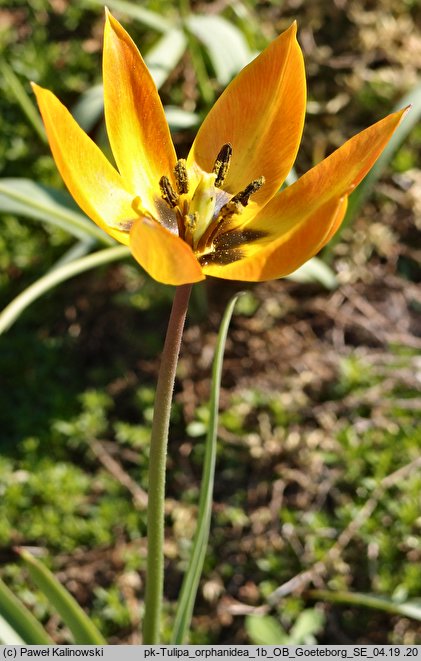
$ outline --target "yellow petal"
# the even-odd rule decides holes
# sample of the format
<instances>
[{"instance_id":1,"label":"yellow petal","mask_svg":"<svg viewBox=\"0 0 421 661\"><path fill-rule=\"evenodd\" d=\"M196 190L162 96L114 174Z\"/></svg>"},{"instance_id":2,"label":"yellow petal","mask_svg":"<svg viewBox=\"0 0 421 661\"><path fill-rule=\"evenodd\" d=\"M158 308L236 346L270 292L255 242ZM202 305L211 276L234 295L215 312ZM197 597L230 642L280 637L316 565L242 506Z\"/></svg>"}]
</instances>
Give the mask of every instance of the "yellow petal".
<instances>
[{"instance_id":1,"label":"yellow petal","mask_svg":"<svg viewBox=\"0 0 421 661\"><path fill-rule=\"evenodd\" d=\"M194 254L188 244L155 221L143 218L133 224L130 234L130 249L135 259L149 274L153 278L162 283L172 285L179 285L197 282L204 279L202 270Z\"/></svg>"},{"instance_id":2,"label":"yellow petal","mask_svg":"<svg viewBox=\"0 0 421 661\"><path fill-rule=\"evenodd\" d=\"M229 142L233 148L232 161L223 188L233 194L240 192L253 180L265 176L265 185L251 198L261 206L273 196L285 179L294 162L301 137L304 120L306 97L305 73L301 50L296 40L296 23L270 44L259 57L242 70L218 100L204 121L195 140L188 158L188 164L191 168L195 161L204 171L212 171L215 160L222 145Z\"/></svg>"},{"instance_id":3,"label":"yellow petal","mask_svg":"<svg viewBox=\"0 0 421 661\"><path fill-rule=\"evenodd\" d=\"M104 94L104 103L107 131L115 160L122 176L137 193L141 197L143 205L152 213L155 208L155 199L160 199L159 180L164 175L172 178L176 157L164 111L154 82L137 48L131 38L115 18L107 11L104 39L103 64Z\"/></svg>"},{"instance_id":4,"label":"yellow petal","mask_svg":"<svg viewBox=\"0 0 421 661\"><path fill-rule=\"evenodd\" d=\"M51 92L32 83L45 126L51 150L58 169L69 191L84 212L96 223L109 234L124 244L128 245L128 234L117 229L118 223L137 217L132 208L133 194L126 190L120 176L95 144L78 125L69 112Z\"/></svg>"},{"instance_id":5,"label":"yellow petal","mask_svg":"<svg viewBox=\"0 0 421 661\"><path fill-rule=\"evenodd\" d=\"M339 227L345 214L347 197L368 172L386 145L407 109L390 115L353 137L327 158L304 175L295 183L274 197L259 214L242 229L252 237L261 234L260 238L254 238L242 247L243 258L223 266L211 264L203 269L206 274L232 279L249 280L255 281L279 278L293 271L321 249Z\"/></svg>"}]
</instances>

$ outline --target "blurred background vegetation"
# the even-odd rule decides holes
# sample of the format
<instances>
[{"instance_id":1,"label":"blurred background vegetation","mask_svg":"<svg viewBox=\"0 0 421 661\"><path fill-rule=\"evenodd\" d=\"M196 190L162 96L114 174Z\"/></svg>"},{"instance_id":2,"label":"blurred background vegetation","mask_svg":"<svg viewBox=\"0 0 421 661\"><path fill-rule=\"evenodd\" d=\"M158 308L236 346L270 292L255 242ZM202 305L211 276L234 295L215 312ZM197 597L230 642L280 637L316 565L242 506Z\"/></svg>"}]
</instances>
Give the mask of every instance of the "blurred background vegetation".
<instances>
[{"instance_id":1,"label":"blurred background vegetation","mask_svg":"<svg viewBox=\"0 0 421 661\"><path fill-rule=\"evenodd\" d=\"M226 354L221 403L222 412L211 540L193 623L192 643L310 642L333 644L421 643L421 553L419 384L420 376L419 232L421 204L421 128L418 124L390 160L379 181L332 248L321 256L333 271L320 282L280 281L248 286L232 323ZM33 303L0 339L0 576L28 605L58 643L69 642L69 633L16 560L14 545L33 547L93 618L110 643L138 643L145 561L145 498L149 437L157 368L173 290L151 281L130 258L77 276ZM186 154L202 118L236 72L296 18L307 67L309 97L307 121L295 172L299 175L357 132L390 112L402 97L419 89L421 61L420 0L218 0L188 4L161 0L138 3L109 0L108 5L128 30L155 73L180 157ZM63 187L31 105L30 79L54 91L109 154L102 118L100 93L103 8L99 1L0 0L0 182L22 177L59 189ZM207 415L210 364L218 326L226 302L238 285L209 279L194 292L179 369L169 453L166 553L166 638L194 530ZM27 210L18 215L5 194L0 199L0 308L63 260L95 248Z\"/></svg>"}]
</instances>

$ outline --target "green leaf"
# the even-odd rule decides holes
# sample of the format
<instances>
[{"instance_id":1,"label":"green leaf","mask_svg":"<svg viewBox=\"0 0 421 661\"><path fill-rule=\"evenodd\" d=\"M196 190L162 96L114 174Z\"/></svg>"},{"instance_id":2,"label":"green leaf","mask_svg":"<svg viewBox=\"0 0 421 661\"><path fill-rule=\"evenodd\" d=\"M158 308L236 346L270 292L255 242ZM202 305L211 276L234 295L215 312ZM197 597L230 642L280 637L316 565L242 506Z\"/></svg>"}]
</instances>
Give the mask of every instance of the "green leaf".
<instances>
[{"instance_id":1,"label":"green leaf","mask_svg":"<svg viewBox=\"0 0 421 661\"><path fill-rule=\"evenodd\" d=\"M390 163L395 153L403 142L418 123L421 116L421 82L417 87L402 98L395 107L393 111L412 105L410 112L406 115L392 136L387 146L362 182L350 196L346 215L341 227L341 230L353 221L360 211L362 206L372 193L376 184ZM324 250L324 254L329 254L334 246L339 240L340 232L337 232L335 236Z\"/></svg>"},{"instance_id":2,"label":"green leaf","mask_svg":"<svg viewBox=\"0 0 421 661\"><path fill-rule=\"evenodd\" d=\"M22 645L26 643L7 622L0 614L0 644L5 645Z\"/></svg>"},{"instance_id":3,"label":"green leaf","mask_svg":"<svg viewBox=\"0 0 421 661\"><path fill-rule=\"evenodd\" d=\"M315 609L307 609L301 612L291 629L289 637L289 644L296 645L311 645L317 642L314 636L322 630L325 620L323 613Z\"/></svg>"},{"instance_id":4,"label":"green leaf","mask_svg":"<svg viewBox=\"0 0 421 661\"><path fill-rule=\"evenodd\" d=\"M199 123L199 116L197 113L191 112L172 106L166 106L164 109L168 123L173 131L178 131L197 126Z\"/></svg>"},{"instance_id":5,"label":"green leaf","mask_svg":"<svg viewBox=\"0 0 421 661\"><path fill-rule=\"evenodd\" d=\"M58 284L67 280L74 276L93 268L105 264L124 258L130 255L128 248L124 246L117 246L99 251L71 262L67 262L51 271L31 285L17 296L0 314L0 334L9 329L16 320L29 305Z\"/></svg>"},{"instance_id":6,"label":"green leaf","mask_svg":"<svg viewBox=\"0 0 421 661\"><path fill-rule=\"evenodd\" d=\"M77 603L70 593L66 590L49 570L29 553L26 550L20 549L19 554L27 567L31 577L37 586L45 595L72 633L76 644L81 644L104 645L106 641L90 619Z\"/></svg>"},{"instance_id":7,"label":"green leaf","mask_svg":"<svg viewBox=\"0 0 421 661\"><path fill-rule=\"evenodd\" d=\"M78 210L69 194L62 191L38 184L29 179L19 178L5 178L0 180L0 213L8 213L40 220L57 226L80 239L92 237L105 244L114 244L114 240L98 227Z\"/></svg>"},{"instance_id":8,"label":"green leaf","mask_svg":"<svg viewBox=\"0 0 421 661\"><path fill-rule=\"evenodd\" d=\"M278 620L271 616L250 615L246 617L245 626L249 637L252 643L257 644L275 645L284 644L294 645L313 644L316 642L314 635L320 632L324 624L324 617L322 613L314 609L306 609L300 613L289 634L285 632Z\"/></svg>"},{"instance_id":9,"label":"green leaf","mask_svg":"<svg viewBox=\"0 0 421 661\"><path fill-rule=\"evenodd\" d=\"M44 645L53 644L53 642L33 615L10 590L0 578L0 613L2 620L0 623L0 639L3 644L21 644L18 642L13 642L13 634L24 643L29 644Z\"/></svg>"},{"instance_id":10,"label":"green leaf","mask_svg":"<svg viewBox=\"0 0 421 661\"><path fill-rule=\"evenodd\" d=\"M109 9L118 11L140 22L144 25L158 32L166 32L173 27L172 22L168 20L158 13L144 8L134 3L124 0L107 0L106 5ZM104 4L103 0L83 0L82 4L89 5L99 6L103 8Z\"/></svg>"},{"instance_id":11,"label":"green leaf","mask_svg":"<svg viewBox=\"0 0 421 661\"><path fill-rule=\"evenodd\" d=\"M397 602L390 598L363 593L340 591L335 592L327 590L309 590L307 594L313 599L337 603L348 604L381 610L392 614L399 615L421 621L421 599L403 602Z\"/></svg>"},{"instance_id":12,"label":"green leaf","mask_svg":"<svg viewBox=\"0 0 421 661\"><path fill-rule=\"evenodd\" d=\"M219 401L223 359L226 340L230 322L237 301L241 293L232 297L225 310L219 330L213 363L212 372L209 423L205 447L205 454L199 501L198 521L188 568L183 579L174 625L171 644L182 644L189 629L198 587L206 553L211 520L216 454Z\"/></svg>"},{"instance_id":13,"label":"green leaf","mask_svg":"<svg viewBox=\"0 0 421 661\"><path fill-rule=\"evenodd\" d=\"M225 85L245 66L253 59L254 55L250 50L244 36L238 28L220 16L202 15L190 15L185 20L187 28L206 48L218 81L221 85Z\"/></svg>"},{"instance_id":14,"label":"green leaf","mask_svg":"<svg viewBox=\"0 0 421 661\"><path fill-rule=\"evenodd\" d=\"M186 47L186 36L182 30L174 28L168 31L147 54L145 57L145 61L158 89L161 87L182 57Z\"/></svg>"},{"instance_id":15,"label":"green leaf","mask_svg":"<svg viewBox=\"0 0 421 661\"><path fill-rule=\"evenodd\" d=\"M16 75L12 68L4 61L0 63L0 70L5 80L10 91L13 95L32 126L42 141L46 143L47 141L44 127L37 109L33 101L26 91L20 80Z\"/></svg>"},{"instance_id":16,"label":"green leaf","mask_svg":"<svg viewBox=\"0 0 421 661\"><path fill-rule=\"evenodd\" d=\"M245 628L251 643L257 645L278 645L287 644L289 641L289 637L276 619L271 616L247 615L245 621Z\"/></svg>"},{"instance_id":17,"label":"green leaf","mask_svg":"<svg viewBox=\"0 0 421 661\"><path fill-rule=\"evenodd\" d=\"M316 257L313 257L294 272L286 277L288 279L301 283L318 283L322 285L327 289L332 290L339 286L335 275L331 268L320 259Z\"/></svg>"}]
</instances>

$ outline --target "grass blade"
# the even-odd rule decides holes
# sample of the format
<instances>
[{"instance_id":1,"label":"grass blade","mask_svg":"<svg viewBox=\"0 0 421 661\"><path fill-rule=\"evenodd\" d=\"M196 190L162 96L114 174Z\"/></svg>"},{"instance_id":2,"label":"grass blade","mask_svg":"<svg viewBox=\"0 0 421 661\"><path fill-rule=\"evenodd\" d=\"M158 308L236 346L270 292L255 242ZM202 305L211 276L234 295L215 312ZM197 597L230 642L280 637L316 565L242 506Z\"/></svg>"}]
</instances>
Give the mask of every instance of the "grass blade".
<instances>
[{"instance_id":1,"label":"grass blade","mask_svg":"<svg viewBox=\"0 0 421 661\"><path fill-rule=\"evenodd\" d=\"M115 244L113 240L90 220L75 208L73 201L67 193L45 186L36 183L30 179L20 178L5 178L0 180L0 213L8 213L40 220L57 226L82 240L90 236L104 244Z\"/></svg>"},{"instance_id":2,"label":"grass blade","mask_svg":"<svg viewBox=\"0 0 421 661\"><path fill-rule=\"evenodd\" d=\"M99 251L87 256L72 261L54 269L42 277L18 295L0 314L0 335L9 329L16 320L28 306L45 293L60 283L65 281L74 276L101 265L127 257L130 253L127 247L123 246L117 246Z\"/></svg>"},{"instance_id":3,"label":"grass blade","mask_svg":"<svg viewBox=\"0 0 421 661\"><path fill-rule=\"evenodd\" d=\"M53 642L33 615L20 601L11 591L0 578L0 613L1 617L9 628L0 622L0 637L3 644L21 644L14 642L10 642L13 634L27 644L42 645L54 644ZM8 641L3 640L5 636L8 636Z\"/></svg>"},{"instance_id":4,"label":"grass blade","mask_svg":"<svg viewBox=\"0 0 421 661\"><path fill-rule=\"evenodd\" d=\"M215 466L220 386L225 345L230 322L237 301L241 293L232 297L227 306L223 316L218 336L213 363L210 402L210 416L205 448L205 454L199 502L198 522L188 568L183 580L173 631L171 644L182 644L189 629L198 587L206 552L210 528Z\"/></svg>"},{"instance_id":5,"label":"grass blade","mask_svg":"<svg viewBox=\"0 0 421 661\"><path fill-rule=\"evenodd\" d=\"M37 586L45 595L52 606L56 609L63 621L68 627L72 633L76 644L82 644L103 645L107 643L93 623L71 595L45 566L25 550L19 548L18 552L24 562L34 582Z\"/></svg>"}]
</instances>

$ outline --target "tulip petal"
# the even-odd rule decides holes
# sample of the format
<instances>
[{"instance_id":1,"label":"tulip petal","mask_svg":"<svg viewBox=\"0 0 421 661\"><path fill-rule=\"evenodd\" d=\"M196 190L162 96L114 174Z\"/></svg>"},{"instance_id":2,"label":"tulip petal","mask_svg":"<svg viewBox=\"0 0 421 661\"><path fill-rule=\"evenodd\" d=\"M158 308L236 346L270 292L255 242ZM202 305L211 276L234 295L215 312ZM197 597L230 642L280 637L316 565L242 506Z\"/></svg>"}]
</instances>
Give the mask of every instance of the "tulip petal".
<instances>
[{"instance_id":1,"label":"tulip petal","mask_svg":"<svg viewBox=\"0 0 421 661\"><path fill-rule=\"evenodd\" d=\"M324 244L326 237L334 226L339 226L345 215L347 204L347 196L339 199L334 199L318 208L305 217L280 239L276 240L267 237L263 240L245 246L246 257L225 265L210 262L206 265L202 265L204 274L226 279L256 282L280 278L294 271L305 262L316 254ZM235 260L239 254L233 249L232 254ZM225 253L223 260L229 261L229 254Z\"/></svg>"},{"instance_id":2,"label":"tulip petal","mask_svg":"<svg viewBox=\"0 0 421 661\"><path fill-rule=\"evenodd\" d=\"M112 166L97 146L81 128L53 93L33 83L32 86L37 99L46 130L51 150L58 169L69 191L83 211L98 225L108 233L122 243L127 245L129 240L128 233L119 230L117 224L137 217L132 206L134 195L127 190L120 175Z\"/></svg>"},{"instance_id":3,"label":"tulip petal","mask_svg":"<svg viewBox=\"0 0 421 661\"><path fill-rule=\"evenodd\" d=\"M265 49L255 60L242 70L221 96L208 114L197 135L188 158L189 168L196 163L204 170L211 172L217 155L223 144L231 143L233 148L232 161L223 189L233 194L240 192L253 180L265 176L265 185L251 198L262 207L278 190L288 174L294 162L301 137L305 114L306 94L305 74L302 53L296 39L296 25L295 23Z\"/></svg>"},{"instance_id":4,"label":"tulip petal","mask_svg":"<svg viewBox=\"0 0 421 661\"><path fill-rule=\"evenodd\" d=\"M353 137L323 161L309 171L296 182L273 198L257 216L243 227L243 233L258 237L241 246L241 259L225 265L211 263L202 270L207 274L230 279L258 281L279 278L293 271L319 251L335 233L343 219L346 209L347 197L368 172L382 151L407 110L407 108L390 115Z\"/></svg>"},{"instance_id":5,"label":"tulip petal","mask_svg":"<svg viewBox=\"0 0 421 661\"><path fill-rule=\"evenodd\" d=\"M162 283L172 285L179 285L197 282L204 279L202 270L193 252L187 243L155 221L147 218L142 218L133 224L130 234L130 249L135 259L149 274L153 278Z\"/></svg>"},{"instance_id":6,"label":"tulip petal","mask_svg":"<svg viewBox=\"0 0 421 661\"><path fill-rule=\"evenodd\" d=\"M151 212L155 213L155 201L160 198L159 181L163 175L172 178L176 157L164 111L154 82L136 46L128 34L114 17L107 10L104 37L103 66L104 94L104 106L107 130L114 157L118 168L123 178L140 197L144 206Z\"/></svg>"}]
</instances>

